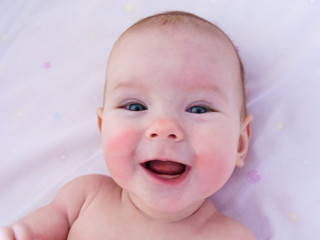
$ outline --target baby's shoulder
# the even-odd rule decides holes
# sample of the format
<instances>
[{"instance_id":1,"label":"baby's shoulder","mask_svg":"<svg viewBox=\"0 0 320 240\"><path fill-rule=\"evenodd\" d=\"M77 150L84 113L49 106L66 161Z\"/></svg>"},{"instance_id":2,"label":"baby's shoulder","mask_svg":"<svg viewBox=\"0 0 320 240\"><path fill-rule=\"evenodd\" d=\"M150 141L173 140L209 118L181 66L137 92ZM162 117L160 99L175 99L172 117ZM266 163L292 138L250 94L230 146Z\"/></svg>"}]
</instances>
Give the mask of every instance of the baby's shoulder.
<instances>
[{"instance_id":1,"label":"baby's shoulder","mask_svg":"<svg viewBox=\"0 0 320 240\"><path fill-rule=\"evenodd\" d=\"M90 174L88 175L81 176L77 178L76 178L68 183L67 185L80 186L85 187L89 187L89 189L92 189L92 187L97 188L104 186L115 187L116 185L116 184L112 178L108 176L104 175L96 174Z\"/></svg>"},{"instance_id":2,"label":"baby's shoulder","mask_svg":"<svg viewBox=\"0 0 320 240\"><path fill-rule=\"evenodd\" d=\"M60 193L65 193L73 195L76 193L76 195L81 195L86 196L95 195L102 189L113 189L117 188L117 184L109 177L104 175L92 174L90 175L85 175L77 178L71 181L64 186L60 191Z\"/></svg>"},{"instance_id":3,"label":"baby's shoulder","mask_svg":"<svg viewBox=\"0 0 320 240\"><path fill-rule=\"evenodd\" d=\"M233 239L242 240L256 240L256 238L250 230L245 226L239 222L219 212L212 202L208 199L206 199L199 210L190 218L188 224L195 228L192 231L196 233L196 237L191 239L212 239L235 240Z\"/></svg>"},{"instance_id":4,"label":"baby's shoulder","mask_svg":"<svg viewBox=\"0 0 320 240\"><path fill-rule=\"evenodd\" d=\"M255 240L257 239L251 231L245 226L239 222L218 212L212 217L212 218L210 222L207 226L210 230L210 231L214 231L214 235L212 232L210 233L215 236L219 236L218 240L219 239L231 240L235 239L244 240Z\"/></svg>"},{"instance_id":5,"label":"baby's shoulder","mask_svg":"<svg viewBox=\"0 0 320 240\"><path fill-rule=\"evenodd\" d=\"M71 181L64 186L61 191L62 193L65 192L65 193L73 198L76 196L83 198L88 202L98 195L103 193L110 194L115 193L113 192L119 190L119 186L113 181L113 179L108 176L96 174L92 174L90 175L85 175L77 178Z\"/></svg>"},{"instance_id":6,"label":"baby's shoulder","mask_svg":"<svg viewBox=\"0 0 320 240\"><path fill-rule=\"evenodd\" d=\"M65 212L69 216L71 223L82 212L91 204L93 200L102 196L112 196L115 191L120 191L118 186L110 177L102 175L86 175L77 178L71 181L62 187L57 194L50 205L55 209L61 210Z\"/></svg>"}]
</instances>

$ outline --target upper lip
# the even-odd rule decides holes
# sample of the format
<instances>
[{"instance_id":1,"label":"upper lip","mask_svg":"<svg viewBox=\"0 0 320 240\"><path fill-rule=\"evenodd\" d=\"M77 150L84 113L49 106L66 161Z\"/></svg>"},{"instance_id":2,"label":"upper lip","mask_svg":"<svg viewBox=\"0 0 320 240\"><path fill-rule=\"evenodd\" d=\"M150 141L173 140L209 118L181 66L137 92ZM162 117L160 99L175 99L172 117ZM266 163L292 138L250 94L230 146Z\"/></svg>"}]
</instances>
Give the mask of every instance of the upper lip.
<instances>
[{"instance_id":1,"label":"upper lip","mask_svg":"<svg viewBox=\"0 0 320 240\"><path fill-rule=\"evenodd\" d=\"M186 167L190 167L187 163L180 161L170 159L158 158L150 158L152 159L148 159L144 161L143 161L139 164L144 165L148 162L155 161L157 161L155 160L166 162L172 162L179 163L186 166Z\"/></svg>"},{"instance_id":2,"label":"upper lip","mask_svg":"<svg viewBox=\"0 0 320 240\"><path fill-rule=\"evenodd\" d=\"M141 162L140 163L140 164L144 164L148 162L157 160L160 161L166 161L173 162L181 164L188 166L189 166L188 164L182 161L173 159L171 158L155 157L156 158L151 158L143 161Z\"/></svg>"}]
</instances>

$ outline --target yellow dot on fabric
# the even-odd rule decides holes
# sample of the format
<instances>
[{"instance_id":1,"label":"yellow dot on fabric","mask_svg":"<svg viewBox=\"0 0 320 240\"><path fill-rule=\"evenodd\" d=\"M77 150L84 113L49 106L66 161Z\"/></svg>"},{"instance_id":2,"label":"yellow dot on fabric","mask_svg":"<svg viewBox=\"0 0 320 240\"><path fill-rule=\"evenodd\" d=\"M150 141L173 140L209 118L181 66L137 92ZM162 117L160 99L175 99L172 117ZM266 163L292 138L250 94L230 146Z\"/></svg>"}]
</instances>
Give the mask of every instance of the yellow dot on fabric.
<instances>
[{"instance_id":1,"label":"yellow dot on fabric","mask_svg":"<svg viewBox=\"0 0 320 240\"><path fill-rule=\"evenodd\" d=\"M100 144L99 143L96 147L96 150L99 151L102 149L102 145Z\"/></svg>"},{"instance_id":2,"label":"yellow dot on fabric","mask_svg":"<svg viewBox=\"0 0 320 240\"><path fill-rule=\"evenodd\" d=\"M294 213L290 213L289 216L288 216L291 221L295 222L299 220L299 218L298 214Z\"/></svg>"},{"instance_id":3,"label":"yellow dot on fabric","mask_svg":"<svg viewBox=\"0 0 320 240\"><path fill-rule=\"evenodd\" d=\"M37 202L39 203L37 204L42 204L43 202L43 198L41 197L39 197Z\"/></svg>"},{"instance_id":4,"label":"yellow dot on fabric","mask_svg":"<svg viewBox=\"0 0 320 240\"><path fill-rule=\"evenodd\" d=\"M279 122L276 122L275 127L279 130L283 130L285 127L285 122L281 121L277 121Z\"/></svg>"},{"instance_id":5,"label":"yellow dot on fabric","mask_svg":"<svg viewBox=\"0 0 320 240\"><path fill-rule=\"evenodd\" d=\"M18 118L22 118L24 115L23 111L19 110L17 110L15 114L16 117Z\"/></svg>"},{"instance_id":6,"label":"yellow dot on fabric","mask_svg":"<svg viewBox=\"0 0 320 240\"><path fill-rule=\"evenodd\" d=\"M95 95L91 96L92 103L93 102L97 102L98 100L98 96Z\"/></svg>"},{"instance_id":7,"label":"yellow dot on fabric","mask_svg":"<svg viewBox=\"0 0 320 240\"><path fill-rule=\"evenodd\" d=\"M126 3L124 7L125 11L129 12L133 10L133 8L131 4L130 3Z\"/></svg>"},{"instance_id":8,"label":"yellow dot on fabric","mask_svg":"<svg viewBox=\"0 0 320 240\"><path fill-rule=\"evenodd\" d=\"M88 34L89 38L93 39L94 37L95 39L95 34L91 32Z\"/></svg>"}]
</instances>

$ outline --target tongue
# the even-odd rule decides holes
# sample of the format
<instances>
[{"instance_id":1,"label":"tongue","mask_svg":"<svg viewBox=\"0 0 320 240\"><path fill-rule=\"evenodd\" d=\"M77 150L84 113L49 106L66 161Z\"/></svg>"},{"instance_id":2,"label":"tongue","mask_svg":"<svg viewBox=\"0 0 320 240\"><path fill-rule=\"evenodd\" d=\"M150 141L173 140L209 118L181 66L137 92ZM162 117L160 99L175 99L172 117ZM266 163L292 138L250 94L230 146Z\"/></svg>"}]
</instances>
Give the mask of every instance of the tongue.
<instances>
[{"instance_id":1,"label":"tongue","mask_svg":"<svg viewBox=\"0 0 320 240\"><path fill-rule=\"evenodd\" d=\"M168 161L153 160L146 163L147 168L156 173L164 175L175 175L182 174L185 170L185 165L176 162Z\"/></svg>"}]
</instances>

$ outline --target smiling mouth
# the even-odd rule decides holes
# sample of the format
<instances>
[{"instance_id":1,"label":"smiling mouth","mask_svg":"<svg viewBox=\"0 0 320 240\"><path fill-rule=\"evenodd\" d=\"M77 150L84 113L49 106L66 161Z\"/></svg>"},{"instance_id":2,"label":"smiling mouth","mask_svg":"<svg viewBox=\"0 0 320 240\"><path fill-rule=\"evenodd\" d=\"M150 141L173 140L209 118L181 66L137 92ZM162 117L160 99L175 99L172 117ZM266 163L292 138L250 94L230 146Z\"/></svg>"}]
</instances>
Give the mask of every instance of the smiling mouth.
<instances>
[{"instance_id":1,"label":"smiling mouth","mask_svg":"<svg viewBox=\"0 0 320 240\"><path fill-rule=\"evenodd\" d=\"M185 173L187 169L187 165L185 165L181 163L170 161L152 160L144 163L142 165L145 169L154 174L155 174L160 177L166 179L176 179L180 177Z\"/></svg>"}]
</instances>

